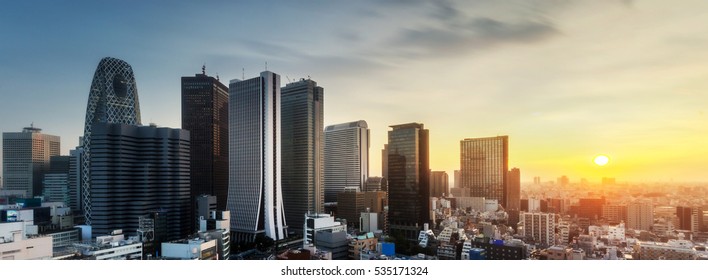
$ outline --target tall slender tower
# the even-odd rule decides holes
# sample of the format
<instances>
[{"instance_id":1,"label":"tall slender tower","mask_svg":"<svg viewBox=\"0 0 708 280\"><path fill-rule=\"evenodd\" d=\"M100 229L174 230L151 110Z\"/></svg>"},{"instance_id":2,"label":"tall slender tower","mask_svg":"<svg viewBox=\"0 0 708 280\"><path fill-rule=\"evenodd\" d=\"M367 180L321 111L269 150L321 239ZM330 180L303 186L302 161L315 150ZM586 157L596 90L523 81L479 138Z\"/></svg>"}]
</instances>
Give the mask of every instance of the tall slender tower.
<instances>
[{"instance_id":1,"label":"tall slender tower","mask_svg":"<svg viewBox=\"0 0 708 280\"><path fill-rule=\"evenodd\" d=\"M392 236L401 235L410 240L415 240L424 223L430 223L429 183L429 133L422 124L416 123L408 123L410 124L393 125L388 133L388 156L389 226Z\"/></svg>"},{"instance_id":2,"label":"tall slender tower","mask_svg":"<svg viewBox=\"0 0 708 280\"><path fill-rule=\"evenodd\" d=\"M97 123L113 123L137 125L141 125L137 88L132 68L127 62L115 58L107 57L100 60L95 72L90 90L87 107L83 140L82 185L84 213L86 220L86 224L91 225L91 176L90 172L91 160L91 146L92 126Z\"/></svg>"},{"instance_id":3,"label":"tall slender tower","mask_svg":"<svg viewBox=\"0 0 708 280\"><path fill-rule=\"evenodd\" d=\"M217 210L226 210L228 186L228 88L216 78L207 76L203 67L203 72L192 77L181 77L182 116L182 129L190 131L191 141L190 159L191 165L190 177L191 185L191 208L192 229L196 229L197 221L195 205L196 198L202 195L209 195L216 196Z\"/></svg>"},{"instance_id":4,"label":"tall slender tower","mask_svg":"<svg viewBox=\"0 0 708 280\"><path fill-rule=\"evenodd\" d=\"M276 240L286 238L286 224L284 216L281 180L281 140L280 107L281 99L280 76L272 72L264 71L257 77L242 81L232 79L229 86L229 188L227 207L235 216L231 221L231 229L235 234L235 241L254 241L257 235L264 235Z\"/></svg>"},{"instance_id":5,"label":"tall slender tower","mask_svg":"<svg viewBox=\"0 0 708 280\"><path fill-rule=\"evenodd\" d=\"M50 167L50 156L59 156L60 150L60 137L41 133L41 129L32 126L25 127L22 132L7 132L3 133L3 176L5 190L24 190L27 197L32 197L36 195L41 195L43 187L42 183L44 174L48 172Z\"/></svg>"},{"instance_id":6,"label":"tall slender tower","mask_svg":"<svg viewBox=\"0 0 708 280\"><path fill-rule=\"evenodd\" d=\"M343 191L347 188L354 188L359 191L363 191L369 174L369 155L370 139L368 125L364 120L327 126L325 132L325 202L336 202L338 193Z\"/></svg>"},{"instance_id":7,"label":"tall slender tower","mask_svg":"<svg viewBox=\"0 0 708 280\"><path fill-rule=\"evenodd\" d=\"M460 142L461 178L461 188L469 188L471 197L483 197L487 199L495 199L506 208L507 195L506 191L507 185L508 159L508 136L496 136L498 137L472 138L465 139Z\"/></svg>"},{"instance_id":8,"label":"tall slender tower","mask_svg":"<svg viewBox=\"0 0 708 280\"><path fill-rule=\"evenodd\" d=\"M302 233L305 214L310 213L322 213L324 209L324 155L323 123L324 115L324 90L316 82L309 79L302 79L299 81L290 83L281 89L281 123L282 133L281 137L282 153L282 183L283 201L286 221L290 228Z\"/></svg>"}]
</instances>

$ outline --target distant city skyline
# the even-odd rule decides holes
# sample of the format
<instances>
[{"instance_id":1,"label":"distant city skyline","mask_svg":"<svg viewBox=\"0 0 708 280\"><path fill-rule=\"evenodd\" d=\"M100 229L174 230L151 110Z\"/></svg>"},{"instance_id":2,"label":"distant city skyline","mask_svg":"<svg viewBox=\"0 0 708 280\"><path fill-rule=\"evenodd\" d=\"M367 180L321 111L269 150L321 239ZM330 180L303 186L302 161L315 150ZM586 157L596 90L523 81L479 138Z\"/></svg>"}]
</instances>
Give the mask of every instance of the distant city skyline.
<instances>
[{"instance_id":1,"label":"distant city skyline","mask_svg":"<svg viewBox=\"0 0 708 280\"><path fill-rule=\"evenodd\" d=\"M659 1L533 2L505 2L489 1L443 2L359 1L352 3L235 3L213 2L209 5L170 2L171 13L163 13L165 2L131 2L105 9L109 3L82 1L67 3L7 2L0 14L0 132L16 132L33 122L46 133L61 136L61 155L67 155L83 133L86 92L90 90L92 74L101 57L118 57L133 65L141 99L143 123L180 128L180 77L198 72L205 63L207 74L224 80L254 76L266 68L282 75L284 82L310 76L328 91L324 115L324 126L356 120L366 120L371 132L370 176L381 175L381 150L390 124L423 122L430 131L430 168L451 173L459 168L459 140L509 134L509 165L520 168L523 183L537 176L545 183L565 174L573 184L584 178L596 183L606 176L622 181L708 181L704 171L708 150L703 147L708 130L708 81L704 78L708 72L708 24L703 13L708 3L697 1L671 3ZM592 162L599 153L609 156L609 164L600 167ZM266 19L258 12L266 10L272 14Z\"/></svg>"}]
</instances>

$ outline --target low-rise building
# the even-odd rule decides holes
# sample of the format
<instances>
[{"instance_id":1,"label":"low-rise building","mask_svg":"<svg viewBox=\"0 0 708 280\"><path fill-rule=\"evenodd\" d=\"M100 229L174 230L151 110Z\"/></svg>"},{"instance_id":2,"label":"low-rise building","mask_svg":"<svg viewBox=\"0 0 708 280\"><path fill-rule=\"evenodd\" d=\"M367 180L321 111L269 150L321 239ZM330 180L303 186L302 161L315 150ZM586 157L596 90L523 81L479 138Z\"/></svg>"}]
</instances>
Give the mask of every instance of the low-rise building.
<instances>
[{"instance_id":1,"label":"low-rise building","mask_svg":"<svg viewBox=\"0 0 708 280\"><path fill-rule=\"evenodd\" d=\"M73 245L78 249L79 259L100 260L138 260L142 259L142 255L143 243L137 240L137 238L125 238L125 236L121 230L113 230L110 235L100 236L96 237L95 242L85 243L77 243Z\"/></svg>"},{"instance_id":2,"label":"low-rise building","mask_svg":"<svg viewBox=\"0 0 708 280\"><path fill-rule=\"evenodd\" d=\"M349 259L356 260L360 259L360 255L362 251L367 251L376 250L378 242L378 240L371 231L363 235L360 235L356 237L351 239L349 243Z\"/></svg>"},{"instance_id":3,"label":"low-rise building","mask_svg":"<svg viewBox=\"0 0 708 280\"><path fill-rule=\"evenodd\" d=\"M25 230L28 223L24 222L6 222L0 224L0 260L19 260L52 259L52 237L48 236L28 235Z\"/></svg>"},{"instance_id":4,"label":"low-rise building","mask_svg":"<svg viewBox=\"0 0 708 280\"><path fill-rule=\"evenodd\" d=\"M635 252L637 252L638 258L636 259L647 260L694 260L697 256L697 252L694 248L693 243L687 240L670 240L666 243L658 242L638 242L635 246Z\"/></svg>"},{"instance_id":5,"label":"low-rise building","mask_svg":"<svg viewBox=\"0 0 708 280\"><path fill-rule=\"evenodd\" d=\"M218 259L216 240L205 240L201 238L195 238L191 239L186 239L169 242L162 242L162 258L165 259L194 260L214 260Z\"/></svg>"}]
</instances>

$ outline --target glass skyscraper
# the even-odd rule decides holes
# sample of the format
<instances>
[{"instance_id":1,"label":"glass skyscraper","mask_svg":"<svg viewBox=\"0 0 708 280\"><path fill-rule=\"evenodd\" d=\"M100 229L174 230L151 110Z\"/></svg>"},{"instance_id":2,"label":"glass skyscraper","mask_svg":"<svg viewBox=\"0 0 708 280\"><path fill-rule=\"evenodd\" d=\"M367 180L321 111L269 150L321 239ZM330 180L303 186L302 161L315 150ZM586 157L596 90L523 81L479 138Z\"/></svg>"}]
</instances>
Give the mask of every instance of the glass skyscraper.
<instances>
[{"instance_id":1,"label":"glass skyscraper","mask_svg":"<svg viewBox=\"0 0 708 280\"><path fill-rule=\"evenodd\" d=\"M327 126L324 133L325 137L325 202L336 202L338 193L344 191L345 188L355 188L362 192L369 174L369 160L370 136L368 126L364 120L358 121Z\"/></svg>"},{"instance_id":2,"label":"glass skyscraper","mask_svg":"<svg viewBox=\"0 0 708 280\"><path fill-rule=\"evenodd\" d=\"M429 131L420 123L410 123L391 126L392 130L388 131L388 143L387 149L388 157L389 227L392 236L403 236L409 240L415 240L424 224L430 222L429 183Z\"/></svg>"},{"instance_id":3,"label":"glass skyscraper","mask_svg":"<svg viewBox=\"0 0 708 280\"><path fill-rule=\"evenodd\" d=\"M287 224L292 229L298 232L302 231L306 213L322 213L324 209L324 194L323 190L324 178L324 141L323 137L324 101L324 88L317 86L316 81L302 79L288 84L281 89L281 124L282 132L281 136L282 158L282 187L284 210Z\"/></svg>"},{"instance_id":4,"label":"glass skyscraper","mask_svg":"<svg viewBox=\"0 0 708 280\"><path fill-rule=\"evenodd\" d=\"M286 225L283 207L283 199L281 181L280 103L281 99L280 76L272 72L264 71L257 77L246 80L231 80L229 87L229 187L227 207L234 214L231 220L231 228L235 241L254 241L257 235L264 235L276 240L286 238Z\"/></svg>"},{"instance_id":5,"label":"glass skyscraper","mask_svg":"<svg viewBox=\"0 0 708 280\"><path fill-rule=\"evenodd\" d=\"M461 165L460 174L461 183L460 187L470 189L470 197L481 197L498 200L498 203L506 207L507 201L507 192L508 152L508 136L496 136L498 137L472 138L465 139L460 142L460 157Z\"/></svg>"},{"instance_id":6,"label":"glass skyscraper","mask_svg":"<svg viewBox=\"0 0 708 280\"><path fill-rule=\"evenodd\" d=\"M91 86L87 105L83 140L82 183L84 214L88 225L92 224L91 213L92 208L91 199L91 150L92 128L95 123L112 123L136 125L141 125L137 88L132 68L129 64L122 60L109 57L101 59L96 69Z\"/></svg>"},{"instance_id":7,"label":"glass skyscraper","mask_svg":"<svg viewBox=\"0 0 708 280\"><path fill-rule=\"evenodd\" d=\"M212 195L216 197L217 209L222 210L226 209L228 189L228 155L229 151L228 142L228 87L223 84L216 78L208 76L203 72L192 77L181 77L182 121L182 129L190 131L191 147L191 205L195 205L194 200L201 195ZM192 209L193 225L197 224L196 209Z\"/></svg>"}]
</instances>

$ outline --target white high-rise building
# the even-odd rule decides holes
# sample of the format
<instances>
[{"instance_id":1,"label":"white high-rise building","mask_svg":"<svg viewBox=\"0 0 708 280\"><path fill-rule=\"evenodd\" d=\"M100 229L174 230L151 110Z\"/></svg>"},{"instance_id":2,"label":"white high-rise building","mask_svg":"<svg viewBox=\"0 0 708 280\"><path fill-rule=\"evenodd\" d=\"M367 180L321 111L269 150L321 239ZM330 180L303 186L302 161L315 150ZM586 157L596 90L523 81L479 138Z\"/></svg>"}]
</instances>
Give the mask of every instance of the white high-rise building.
<instances>
[{"instance_id":1,"label":"white high-rise building","mask_svg":"<svg viewBox=\"0 0 708 280\"><path fill-rule=\"evenodd\" d=\"M523 212L520 219L523 224L523 232L526 237L534 240L536 244L548 246L552 246L555 245L555 224L556 226L555 214L537 212L531 213Z\"/></svg>"},{"instance_id":2,"label":"white high-rise building","mask_svg":"<svg viewBox=\"0 0 708 280\"><path fill-rule=\"evenodd\" d=\"M627 227L631 229L640 230L649 230L653 224L653 207L651 203L647 202L637 202L627 205Z\"/></svg>"},{"instance_id":3,"label":"white high-rise building","mask_svg":"<svg viewBox=\"0 0 708 280\"><path fill-rule=\"evenodd\" d=\"M235 241L253 241L257 235L263 234L275 240L286 238L286 224L284 216L281 182L280 104L281 100L280 75L265 70L257 77L242 81L234 79L229 82L229 183L227 207L234 214L231 220L231 230L235 232Z\"/></svg>"},{"instance_id":4,"label":"white high-rise building","mask_svg":"<svg viewBox=\"0 0 708 280\"><path fill-rule=\"evenodd\" d=\"M327 126L324 133L325 144L324 151L325 157L324 161L325 165L325 202L336 202L338 193L349 187L355 187L359 191L363 190L365 184L369 173L369 154L370 136L368 126L364 120Z\"/></svg>"}]
</instances>

